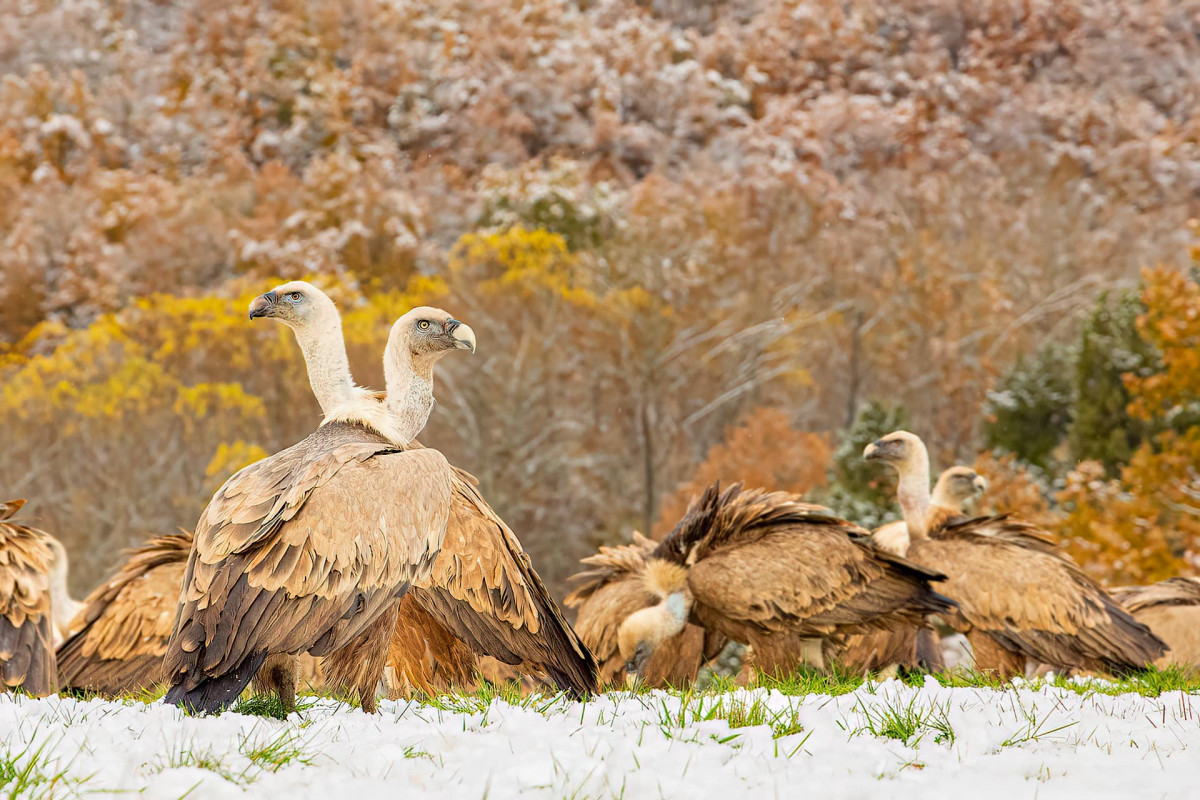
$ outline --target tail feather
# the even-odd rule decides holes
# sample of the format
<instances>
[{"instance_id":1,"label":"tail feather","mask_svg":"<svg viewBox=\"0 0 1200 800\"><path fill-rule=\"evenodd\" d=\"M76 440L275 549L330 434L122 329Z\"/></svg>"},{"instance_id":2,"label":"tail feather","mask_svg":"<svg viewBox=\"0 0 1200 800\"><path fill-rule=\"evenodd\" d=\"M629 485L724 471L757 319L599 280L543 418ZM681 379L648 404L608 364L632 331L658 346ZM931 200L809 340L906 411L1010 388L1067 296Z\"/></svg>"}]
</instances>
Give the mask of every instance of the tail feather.
<instances>
[{"instance_id":1,"label":"tail feather","mask_svg":"<svg viewBox=\"0 0 1200 800\"><path fill-rule=\"evenodd\" d=\"M959 608L958 603L951 598L935 591L930 590L923 600L926 600L922 607L930 613L937 614L950 612Z\"/></svg>"},{"instance_id":2,"label":"tail feather","mask_svg":"<svg viewBox=\"0 0 1200 800\"><path fill-rule=\"evenodd\" d=\"M257 652L250 655L232 670L221 675L203 677L190 689L185 675L183 681L172 686L165 696L165 702L183 707L192 713L218 713L224 710L236 700L257 673L267 658L267 652Z\"/></svg>"}]
</instances>

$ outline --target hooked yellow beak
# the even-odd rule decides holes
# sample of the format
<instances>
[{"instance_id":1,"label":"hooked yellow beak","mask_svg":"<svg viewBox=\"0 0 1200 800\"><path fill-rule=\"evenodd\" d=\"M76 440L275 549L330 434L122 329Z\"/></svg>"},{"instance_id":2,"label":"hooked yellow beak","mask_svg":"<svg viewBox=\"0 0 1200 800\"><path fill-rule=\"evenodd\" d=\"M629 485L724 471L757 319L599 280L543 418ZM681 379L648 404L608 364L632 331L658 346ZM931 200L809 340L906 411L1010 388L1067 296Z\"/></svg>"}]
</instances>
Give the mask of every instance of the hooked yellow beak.
<instances>
[{"instance_id":1,"label":"hooked yellow beak","mask_svg":"<svg viewBox=\"0 0 1200 800\"><path fill-rule=\"evenodd\" d=\"M469 349L473 355L476 350L476 337L470 326L455 319L451 319L448 324L449 331L457 349Z\"/></svg>"},{"instance_id":2,"label":"hooked yellow beak","mask_svg":"<svg viewBox=\"0 0 1200 800\"><path fill-rule=\"evenodd\" d=\"M252 320L257 318L271 316L278 302L278 294L274 291L270 291L257 297L251 301L249 308L249 318Z\"/></svg>"}]
</instances>

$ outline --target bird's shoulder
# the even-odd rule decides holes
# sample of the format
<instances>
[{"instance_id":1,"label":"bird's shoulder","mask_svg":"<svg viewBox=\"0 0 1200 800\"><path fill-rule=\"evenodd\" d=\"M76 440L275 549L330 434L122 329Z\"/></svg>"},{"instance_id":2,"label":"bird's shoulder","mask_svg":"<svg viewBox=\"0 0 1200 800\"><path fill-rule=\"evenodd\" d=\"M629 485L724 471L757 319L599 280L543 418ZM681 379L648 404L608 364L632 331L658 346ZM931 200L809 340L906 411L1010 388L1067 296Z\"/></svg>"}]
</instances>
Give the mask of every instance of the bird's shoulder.
<instances>
[{"instance_id":1,"label":"bird's shoulder","mask_svg":"<svg viewBox=\"0 0 1200 800\"><path fill-rule=\"evenodd\" d=\"M384 454L401 454L400 450L381 435L364 427L345 422L333 422L323 425L304 439L289 447L238 471L219 488L202 514L195 530L195 551L209 560L239 552L274 533L282 524L294 518L314 490L327 483L349 464L359 464ZM437 457L419 455L437 451L419 450L406 453L410 462L435 461Z\"/></svg>"}]
</instances>

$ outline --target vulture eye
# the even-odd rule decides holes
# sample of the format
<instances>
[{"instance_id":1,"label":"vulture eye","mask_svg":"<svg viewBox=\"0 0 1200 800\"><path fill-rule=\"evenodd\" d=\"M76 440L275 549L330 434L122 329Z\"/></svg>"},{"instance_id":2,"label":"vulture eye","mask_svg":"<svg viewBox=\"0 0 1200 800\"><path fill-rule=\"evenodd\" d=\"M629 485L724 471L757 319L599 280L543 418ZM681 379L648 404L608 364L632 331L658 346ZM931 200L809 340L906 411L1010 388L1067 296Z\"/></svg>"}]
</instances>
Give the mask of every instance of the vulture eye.
<instances>
[{"instance_id":1,"label":"vulture eye","mask_svg":"<svg viewBox=\"0 0 1200 800\"><path fill-rule=\"evenodd\" d=\"M427 330L430 326L430 322L426 320L422 320L418 322L417 327L421 330Z\"/></svg>"},{"instance_id":2,"label":"vulture eye","mask_svg":"<svg viewBox=\"0 0 1200 800\"><path fill-rule=\"evenodd\" d=\"M302 294L298 291L293 291L289 296L290 300L294 301L298 301L302 298Z\"/></svg>"}]
</instances>

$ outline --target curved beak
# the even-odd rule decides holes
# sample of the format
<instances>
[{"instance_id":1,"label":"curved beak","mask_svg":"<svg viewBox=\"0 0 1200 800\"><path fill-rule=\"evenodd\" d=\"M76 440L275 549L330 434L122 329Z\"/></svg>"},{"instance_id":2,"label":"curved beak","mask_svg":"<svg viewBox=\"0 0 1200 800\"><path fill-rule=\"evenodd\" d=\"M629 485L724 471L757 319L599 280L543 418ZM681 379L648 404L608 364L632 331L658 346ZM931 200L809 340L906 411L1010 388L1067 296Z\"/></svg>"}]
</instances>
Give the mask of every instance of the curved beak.
<instances>
[{"instance_id":1,"label":"curved beak","mask_svg":"<svg viewBox=\"0 0 1200 800\"><path fill-rule=\"evenodd\" d=\"M270 291L257 297L250 303L249 310L249 317L251 320L262 317L272 316L275 308L278 303L278 294L274 291Z\"/></svg>"},{"instance_id":2,"label":"curved beak","mask_svg":"<svg viewBox=\"0 0 1200 800\"><path fill-rule=\"evenodd\" d=\"M871 460L881 457L882 443L878 441L870 443L866 446L863 452L863 460Z\"/></svg>"},{"instance_id":3,"label":"curved beak","mask_svg":"<svg viewBox=\"0 0 1200 800\"><path fill-rule=\"evenodd\" d=\"M469 349L473 355L476 350L476 337L469 325L455 319L450 319L446 325L446 331L451 337L457 349Z\"/></svg>"},{"instance_id":4,"label":"curved beak","mask_svg":"<svg viewBox=\"0 0 1200 800\"><path fill-rule=\"evenodd\" d=\"M973 487L976 493L980 495L984 494L987 490L989 485L987 479L980 475L976 475L973 481Z\"/></svg>"},{"instance_id":5,"label":"curved beak","mask_svg":"<svg viewBox=\"0 0 1200 800\"><path fill-rule=\"evenodd\" d=\"M652 654L651 648L644 642L638 644L634 653L625 665L626 681L626 686L633 686L640 682L642 678L642 673Z\"/></svg>"}]
</instances>

